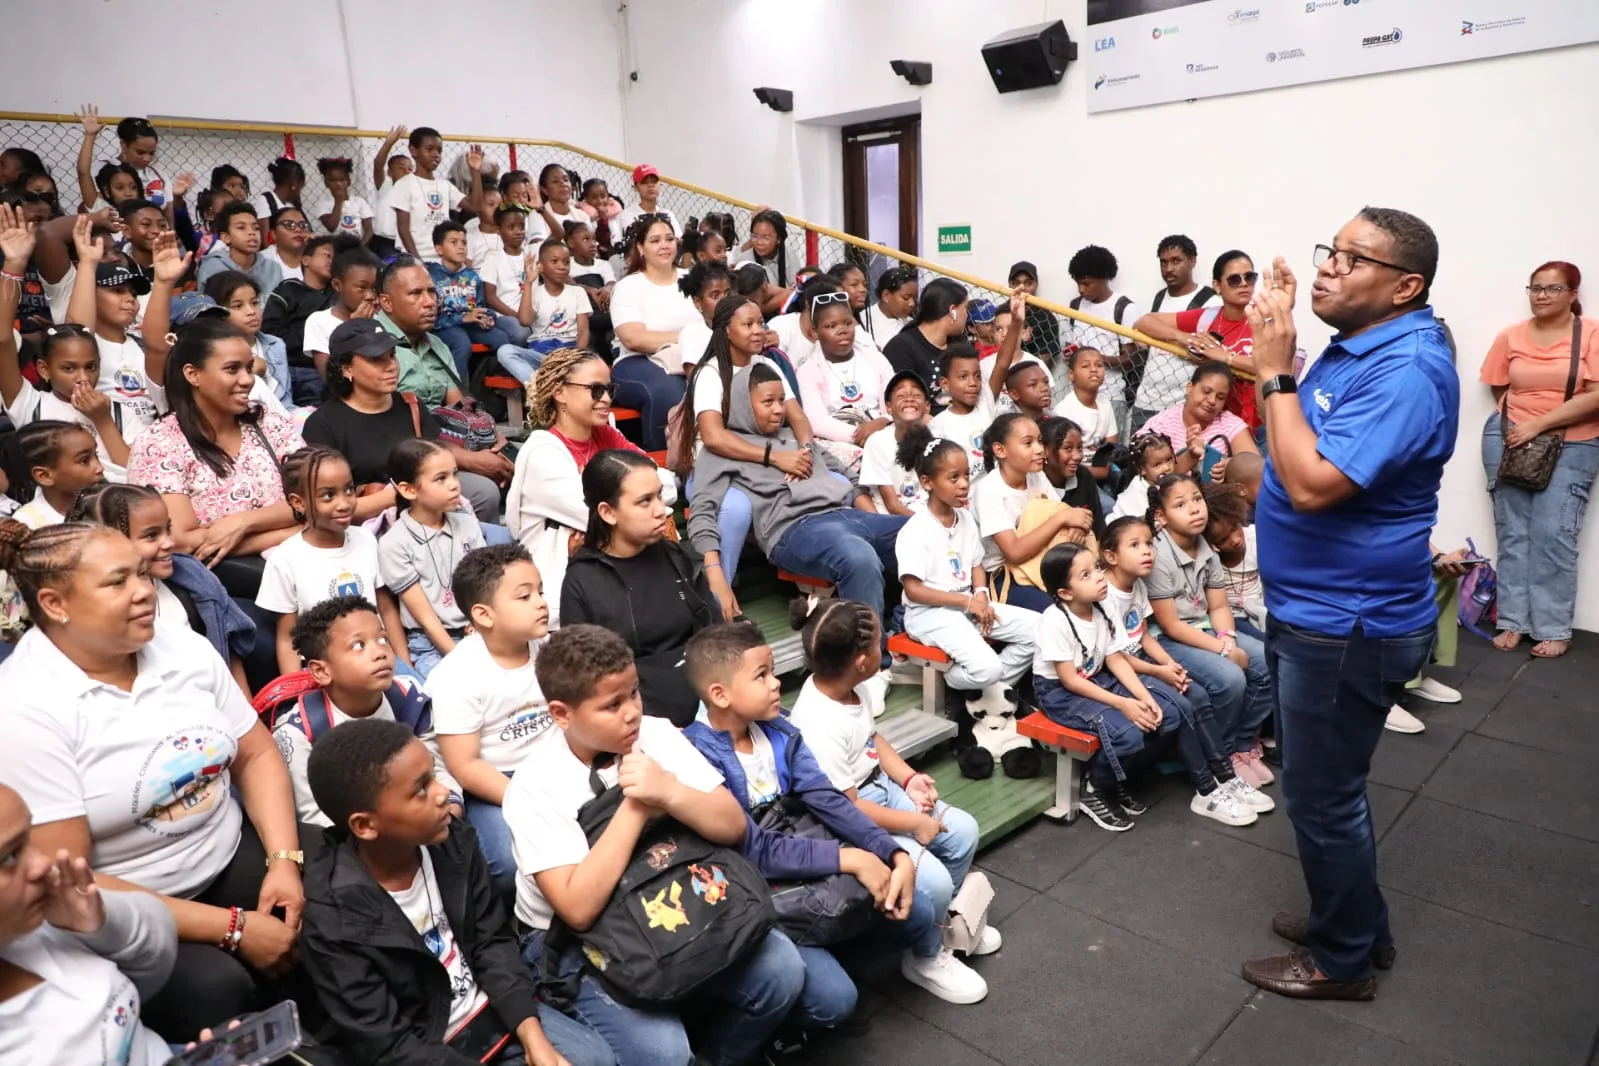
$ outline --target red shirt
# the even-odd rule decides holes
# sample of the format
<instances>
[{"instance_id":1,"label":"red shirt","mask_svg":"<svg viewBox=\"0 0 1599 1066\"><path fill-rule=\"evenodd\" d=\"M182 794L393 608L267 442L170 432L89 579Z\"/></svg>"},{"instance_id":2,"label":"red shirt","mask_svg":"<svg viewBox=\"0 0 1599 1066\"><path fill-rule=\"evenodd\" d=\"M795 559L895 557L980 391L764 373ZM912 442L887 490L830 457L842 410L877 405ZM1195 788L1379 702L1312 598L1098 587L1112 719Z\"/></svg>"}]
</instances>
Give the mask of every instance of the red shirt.
<instances>
[{"instance_id":1,"label":"red shirt","mask_svg":"<svg viewBox=\"0 0 1599 1066\"><path fill-rule=\"evenodd\" d=\"M643 454L642 450L611 425L602 425L594 429L590 440L585 442L573 441L552 427L550 432L567 447L577 465L580 473L594 456L605 450L617 449L630 450Z\"/></svg>"},{"instance_id":2,"label":"red shirt","mask_svg":"<svg viewBox=\"0 0 1599 1066\"><path fill-rule=\"evenodd\" d=\"M1206 324L1204 332L1218 334L1225 348L1237 355L1251 357L1253 345L1252 333L1247 319L1229 320L1216 307L1179 311L1175 316L1178 329L1191 333L1198 332L1201 316L1214 315ZM1254 381L1234 380L1226 407L1245 421L1252 430L1258 429L1262 423L1256 408Z\"/></svg>"}]
</instances>

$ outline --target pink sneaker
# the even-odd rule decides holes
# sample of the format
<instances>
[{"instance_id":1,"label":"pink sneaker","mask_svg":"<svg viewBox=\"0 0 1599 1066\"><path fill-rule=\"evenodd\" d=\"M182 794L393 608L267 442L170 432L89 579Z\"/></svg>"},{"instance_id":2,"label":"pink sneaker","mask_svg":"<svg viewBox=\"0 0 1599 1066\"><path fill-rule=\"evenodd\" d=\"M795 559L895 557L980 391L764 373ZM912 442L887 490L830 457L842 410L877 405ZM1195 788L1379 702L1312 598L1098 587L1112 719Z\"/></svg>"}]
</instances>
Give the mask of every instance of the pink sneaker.
<instances>
[{"instance_id":1,"label":"pink sneaker","mask_svg":"<svg viewBox=\"0 0 1599 1066\"><path fill-rule=\"evenodd\" d=\"M1249 756L1253 765L1261 779L1261 784L1269 785L1275 782L1275 776L1272 770L1263 762L1263 746L1258 738L1253 743Z\"/></svg>"},{"instance_id":2,"label":"pink sneaker","mask_svg":"<svg viewBox=\"0 0 1599 1066\"><path fill-rule=\"evenodd\" d=\"M1248 752L1238 752L1231 756L1234 772L1236 776L1257 789L1261 786L1256 769L1259 764L1250 759Z\"/></svg>"}]
</instances>

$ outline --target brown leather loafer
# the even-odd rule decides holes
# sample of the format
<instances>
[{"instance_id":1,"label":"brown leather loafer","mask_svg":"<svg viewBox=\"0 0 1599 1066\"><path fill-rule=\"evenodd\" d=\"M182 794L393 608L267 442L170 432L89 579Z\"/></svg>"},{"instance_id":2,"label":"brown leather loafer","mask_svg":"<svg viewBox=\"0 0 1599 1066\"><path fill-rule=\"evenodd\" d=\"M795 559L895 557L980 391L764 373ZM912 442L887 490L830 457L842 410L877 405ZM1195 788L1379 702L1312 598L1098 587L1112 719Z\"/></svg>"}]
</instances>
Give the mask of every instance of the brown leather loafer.
<instances>
[{"instance_id":1,"label":"brown leather loafer","mask_svg":"<svg viewBox=\"0 0 1599 1066\"><path fill-rule=\"evenodd\" d=\"M1271 922L1271 929L1274 934L1292 943L1303 946L1309 946L1308 916L1292 912L1283 911L1274 915ZM1391 970L1396 960L1396 948L1392 944L1372 950L1371 957L1374 964L1380 970Z\"/></svg>"},{"instance_id":2,"label":"brown leather loafer","mask_svg":"<svg viewBox=\"0 0 1599 1066\"><path fill-rule=\"evenodd\" d=\"M1376 979L1371 977L1356 981L1342 981L1316 976L1315 962L1305 948L1297 948L1288 955L1274 956L1248 961L1242 966L1242 976L1248 982L1268 991L1290 998L1328 1000L1372 1000L1376 993Z\"/></svg>"}]
</instances>

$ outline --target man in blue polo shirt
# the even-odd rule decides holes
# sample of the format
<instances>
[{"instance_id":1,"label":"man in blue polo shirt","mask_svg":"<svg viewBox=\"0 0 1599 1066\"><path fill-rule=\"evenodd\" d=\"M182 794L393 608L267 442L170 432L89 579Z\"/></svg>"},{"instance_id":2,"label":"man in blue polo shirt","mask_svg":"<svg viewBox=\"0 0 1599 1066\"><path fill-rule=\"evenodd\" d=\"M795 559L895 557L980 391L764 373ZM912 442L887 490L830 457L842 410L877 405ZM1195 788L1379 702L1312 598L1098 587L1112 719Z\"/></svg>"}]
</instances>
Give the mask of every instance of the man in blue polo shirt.
<instances>
[{"instance_id":1,"label":"man in blue polo shirt","mask_svg":"<svg viewBox=\"0 0 1599 1066\"><path fill-rule=\"evenodd\" d=\"M1298 385L1291 376L1297 337L1293 322L1295 279L1282 258L1250 310L1260 405L1267 427L1268 463L1256 508L1260 566L1269 611L1267 657L1279 690L1285 796L1311 901L1309 915L1277 914L1272 930L1300 946L1291 953L1244 963L1246 981L1296 999L1371 999L1377 990L1373 969L1391 967L1395 955L1386 906L1377 883L1375 838L1366 793L1367 773L1390 707L1427 660L1437 626L1430 544L1443 468L1453 453L1458 423L1458 378L1445 337L1427 302L1439 255L1434 232L1418 218L1396 210L1367 208L1316 251L1312 309L1338 333Z\"/></svg>"}]
</instances>

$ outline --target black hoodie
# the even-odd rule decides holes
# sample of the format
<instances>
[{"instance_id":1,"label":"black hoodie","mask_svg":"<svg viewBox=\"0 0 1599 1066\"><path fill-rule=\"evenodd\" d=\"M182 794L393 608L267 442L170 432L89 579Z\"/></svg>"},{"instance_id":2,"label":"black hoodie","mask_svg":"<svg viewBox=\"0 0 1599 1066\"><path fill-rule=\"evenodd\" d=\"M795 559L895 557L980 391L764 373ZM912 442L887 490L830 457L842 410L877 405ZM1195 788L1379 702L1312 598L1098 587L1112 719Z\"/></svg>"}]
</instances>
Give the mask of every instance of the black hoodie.
<instances>
[{"instance_id":1,"label":"black hoodie","mask_svg":"<svg viewBox=\"0 0 1599 1066\"><path fill-rule=\"evenodd\" d=\"M302 280L291 278L285 280L265 299L261 331L280 338L284 342L290 366L315 367L314 360L303 352L305 322L312 314L332 307L336 295L329 286L322 289L312 289Z\"/></svg>"},{"instance_id":2,"label":"black hoodie","mask_svg":"<svg viewBox=\"0 0 1599 1066\"><path fill-rule=\"evenodd\" d=\"M308 860L303 879L306 901L299 942L303 962L336 1029L336 1045L352 1063L421 1066L469 1066L477 1060L443 1044L451 1002L449 975L390 895L371 876L348 834L328 831L329 846ZM534 982L520 955L505 912L494 893L473 829L456 819L445 842L429 847L438 887L458 948L465 953L475 980L499 1020L509 1033L538 1012Z\"/></svg>"},{"instance_id":3,"label":"black hoodie","mask_svg":"<svg viewBox=\"0 0 1599 1066\"><path fill-rule=\"evenodd\" d=\"M619 560L587 545L571 558L561 590L561 621L564 626L581 622L601 625L624 638L635 655L645 713L670 720L681 729L694 720L700 703L682 668L683 653L690 636L720 620L720 609L704 577L703 567L678 542L660 541L632 559ZM618 564L635 574L649 575L648 583L631 584Z\"/></svg>"}]
</instances>

